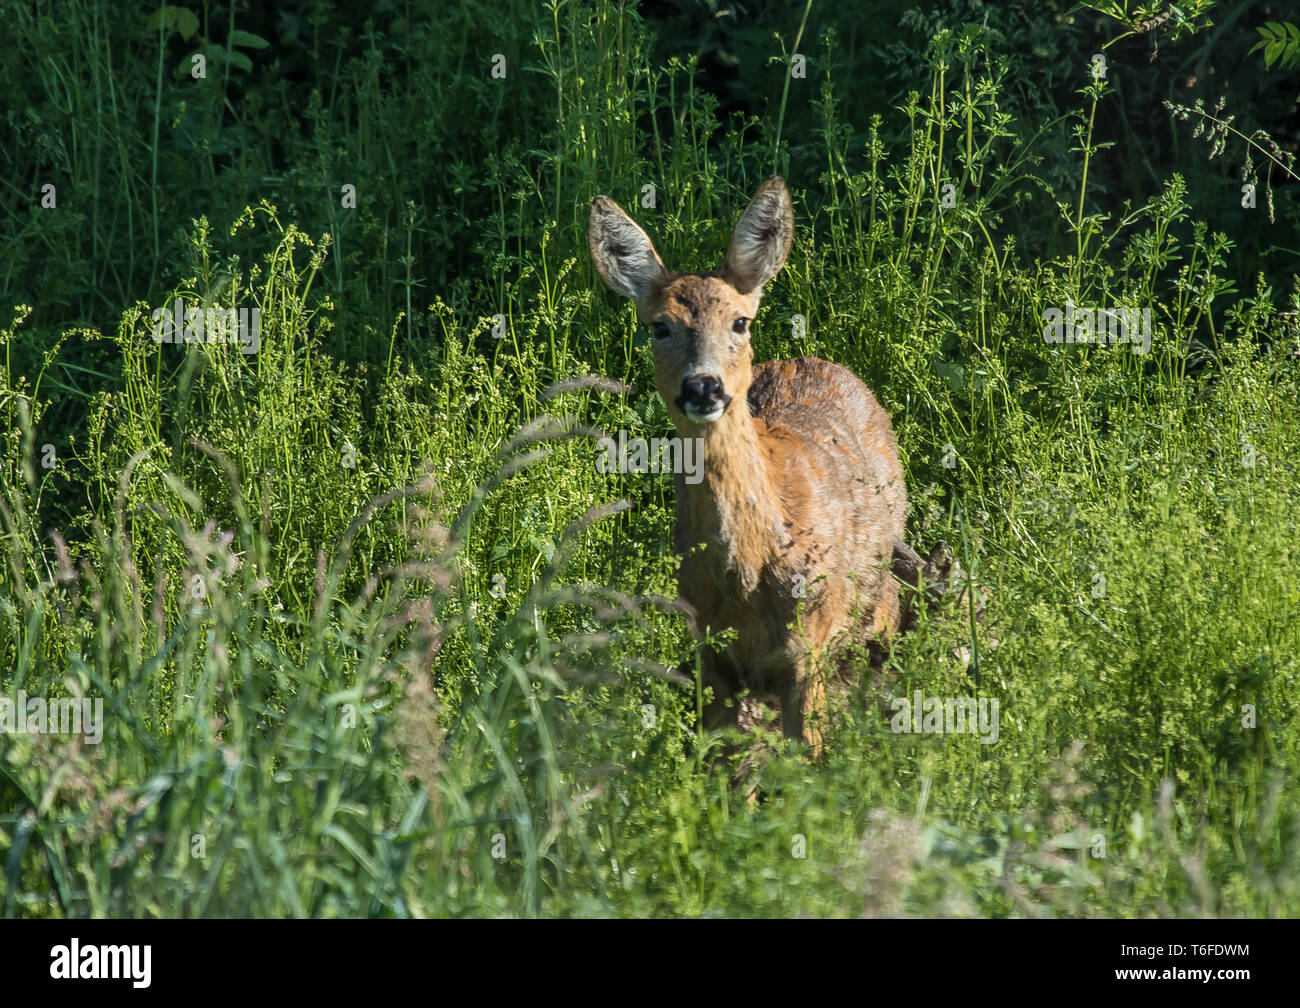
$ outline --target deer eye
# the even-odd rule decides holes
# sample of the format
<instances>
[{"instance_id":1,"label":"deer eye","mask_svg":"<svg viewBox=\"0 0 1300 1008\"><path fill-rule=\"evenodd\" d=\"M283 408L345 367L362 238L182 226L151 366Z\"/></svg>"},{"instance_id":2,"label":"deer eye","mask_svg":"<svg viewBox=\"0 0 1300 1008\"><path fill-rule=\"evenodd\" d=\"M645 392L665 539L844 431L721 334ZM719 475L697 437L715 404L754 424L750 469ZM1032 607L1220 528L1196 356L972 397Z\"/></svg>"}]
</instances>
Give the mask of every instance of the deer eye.
<instances>
[{"instance_id":1,"label":"deer eye","mask_svg":"<svg viewBox=\"0 0 1300 1008\"><path fill-rule=\"evenodd\" d=\"M743 317L739 317L734 320L732 328L735 333L744 333L748 326L750 319Z\"/></svg>"},{"instance_id":2,"label":"deer eye","mask_svg":"<svg viewBox=\"0 0 1300 1008\"><path fill-rule=\"evenodd\" d=\"M662 322L653 322L651 326L652 333L656 339L668 339L671 335L671 331L668 325Z\"/></svg>"}]
</instances>

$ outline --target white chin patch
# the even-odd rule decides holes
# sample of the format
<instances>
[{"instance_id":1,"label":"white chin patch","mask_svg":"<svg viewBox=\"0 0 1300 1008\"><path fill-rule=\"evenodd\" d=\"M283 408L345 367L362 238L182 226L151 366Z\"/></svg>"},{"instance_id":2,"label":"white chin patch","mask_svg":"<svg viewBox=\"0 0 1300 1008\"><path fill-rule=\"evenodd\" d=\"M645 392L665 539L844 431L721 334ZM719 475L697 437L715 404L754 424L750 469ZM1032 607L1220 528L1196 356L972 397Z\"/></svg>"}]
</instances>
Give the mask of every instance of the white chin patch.
<instances>
[{"instance_id":1,"label":"white chin patch","mask_svg":"<svg viewBox=\"0 0 1300 1008\"><path fill-rule=\"evenodd\" d=\"M727 407L724 403L719 402L713 406L713 408L707 411L702 411L690 403L685 407L684 411L687 417L694 421L704 423L712 423L719 419Z\"/></svg>"}]
</instances>

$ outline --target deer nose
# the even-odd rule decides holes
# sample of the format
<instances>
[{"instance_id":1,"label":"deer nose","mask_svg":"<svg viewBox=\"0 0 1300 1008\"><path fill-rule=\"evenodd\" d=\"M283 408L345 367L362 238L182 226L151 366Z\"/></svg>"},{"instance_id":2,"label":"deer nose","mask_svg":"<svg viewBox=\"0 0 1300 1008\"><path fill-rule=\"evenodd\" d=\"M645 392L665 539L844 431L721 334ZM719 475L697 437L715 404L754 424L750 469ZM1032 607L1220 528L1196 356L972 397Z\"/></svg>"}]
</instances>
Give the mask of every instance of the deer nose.
<instances>
[{"instance_id":1,"label":"deer nose","mask_svg":"<svg viewBox=\"0 0 1300 1008\"><path fill-rule=\"evenodd\" d=\"M675 400L677 405L685 412L711 413L720 405L724 408L732 398L724 393L722 383L717 377L710 375L692 375L683 379L681 393Z\"/></svg>"}]
</instances>

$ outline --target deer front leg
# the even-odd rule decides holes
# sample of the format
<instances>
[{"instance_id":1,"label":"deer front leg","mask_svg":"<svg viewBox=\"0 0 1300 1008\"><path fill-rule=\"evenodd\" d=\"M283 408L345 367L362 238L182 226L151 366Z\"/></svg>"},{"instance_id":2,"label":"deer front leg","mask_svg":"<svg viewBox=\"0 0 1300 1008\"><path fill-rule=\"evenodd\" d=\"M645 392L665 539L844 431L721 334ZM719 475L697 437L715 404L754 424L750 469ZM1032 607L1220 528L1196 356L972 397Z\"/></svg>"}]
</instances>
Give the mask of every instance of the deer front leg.
<instances>
[{"instance_id":1,"label":"deer front leg","mask_svg":"<svg viewBox=\"0 0 1300 1008\"><path fill-rule=\"evenodd\" d=\"M701 687L712 690L712 697L703 707L703 723L706 730L722 730L738 728L740 705L737 696L740 691L740 678L732 661L725 655L719 655L707 646L701 646Z\"/></svg>"},{"instance_id":2,"label":"deer front leg","mask_svg":"<svg viewBox=\"0 0 1300 1008\"><path fill-rule=\"evenodd\" d=\"M825 684L821 674L816 671L812 661L808 661L799 671L793 683L782 698L782 724L784 736L798 740L809 747L814 757L820 757L823 751L822 729L827 707Z\"/></svg>"}]
</instances>

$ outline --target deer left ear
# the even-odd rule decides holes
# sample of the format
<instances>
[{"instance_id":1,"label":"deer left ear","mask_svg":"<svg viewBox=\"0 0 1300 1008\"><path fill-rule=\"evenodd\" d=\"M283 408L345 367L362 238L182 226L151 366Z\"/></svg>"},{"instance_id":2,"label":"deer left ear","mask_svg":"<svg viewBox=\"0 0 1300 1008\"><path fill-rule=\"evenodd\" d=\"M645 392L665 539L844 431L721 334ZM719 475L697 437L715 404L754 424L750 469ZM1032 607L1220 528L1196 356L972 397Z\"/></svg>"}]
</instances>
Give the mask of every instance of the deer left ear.
<instances>
[{"instance_id":1,"label":"deer left ear","mask_svg":"<svg viewBox=\"0 0 1300 1008\"><path fill-rule=\"evenodd\" d=\"M642 304L665 278L667 272L649 237L614 201L604 196L597 196L591 205L588 229L589 249L597 272L613 291Z\"/></svg>"},{"instance_id":2,"label":"deer left ear","mask_svg":"<svg viewBox=\"0 0 1300 1008\"><path fill-rule=\"evenodd\" d=\"M793 239L793 215L792 204L786 187L781 177L773 176L761 183L737 224L721 270L724 277L743 295L759 289L777 274L786 261Z\"/></svg>"}]
</instances>

